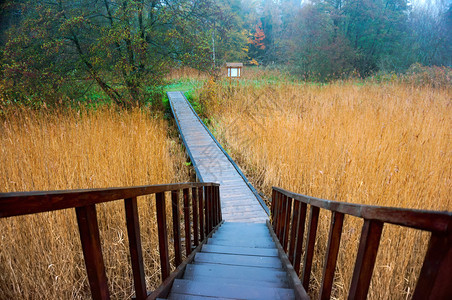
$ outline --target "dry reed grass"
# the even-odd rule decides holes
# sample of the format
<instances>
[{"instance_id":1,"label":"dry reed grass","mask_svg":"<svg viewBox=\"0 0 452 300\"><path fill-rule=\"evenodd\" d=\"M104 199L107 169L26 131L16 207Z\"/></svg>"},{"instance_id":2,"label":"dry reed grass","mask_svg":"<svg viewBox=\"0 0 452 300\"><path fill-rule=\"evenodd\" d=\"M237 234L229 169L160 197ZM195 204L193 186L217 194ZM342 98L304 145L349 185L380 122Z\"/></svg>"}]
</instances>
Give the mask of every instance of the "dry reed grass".
<instances>
[{"instance_id":1,"label":"dry reed grass","mask_svg":"<svg viewBox=\"0 0 452 300\"><path fill-rule=\"evenodd\" d=\"M121 111L110 108L102 108L96 111L33 111L25 109L7 109L5 117L0 124L0 192L130 186L188 181L188 173L184 167L185 157L178 143L169 137L167 123L160 117L143 110ZM89 290L74 210L65 210L35 215L0 219L1 246L0 251L0 299L83 299L90 298ZM104 257L112 298L117 299L131 298L134 292L131 272L123 202L118 201L111 203L98 205L98 216ZM150 291L160 283L158 247L155 216L155 203L149 198L139 197L139 205L142 240L147 284Z\"/></svg>"},{"instance_id":2,"label":"dry reed grass","mask_svg":"<svg viewBox=\"0 0 452 300\"><path fill-rule=\"evenodd\" d=\"M210 98L203 99L207 114L211 119L216 134L256 185L269 195L273 185L296 192L326 199L366 204L437 210L452 210L452 148L451 144L452 122L452 90L398 84L378 85L370 84L359 86L353 83L337 83L324 86L285 84L273 85L205 86L215 91ZM387 225L384 229L368 299L404 299L412 294L426 249L427 234L421 232ZM343 300L348 293L362 221L349 217L345 221L332 297ZM319 226L320 238L317 245L311 295L317 297L329 224L330 214L324 212Z\"/></svg>"},{"instance_id":3,"label":"dry reed grass","mask_svg":"<svg viewBox=\"0 0 452 300\"><path fill-rule=\"evenodd\" d=\"M181 67L179 68L172 68L166 76L167 81L168 80L179 80L183 79L196 80L204 80L208 79L210 75L206 72L194 69L195 68L185 67Z\"/></svg>"}]
</instances>

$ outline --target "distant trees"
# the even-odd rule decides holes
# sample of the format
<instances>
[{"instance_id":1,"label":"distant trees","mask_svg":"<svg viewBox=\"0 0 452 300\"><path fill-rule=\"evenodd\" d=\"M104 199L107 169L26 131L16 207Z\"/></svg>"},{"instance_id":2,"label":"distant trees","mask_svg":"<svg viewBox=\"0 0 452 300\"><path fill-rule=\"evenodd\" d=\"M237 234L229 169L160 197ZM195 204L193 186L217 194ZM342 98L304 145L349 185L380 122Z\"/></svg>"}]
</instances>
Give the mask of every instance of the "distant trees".
<instances>
[{"instance_id":1,"label":"distant trees","mask_svg":"<svg viewBox=\"0 0 452 300\"><path fill-rule=\"evenodd\" d=\"M2 69L3 87L19 97L44 100L59 99L64 95L75 98L87 88L87 81L94 83L117 104L127 107L144 102L151 96L153 88L161 84L163 77L169 66L181 64L203 69L210 68L212 56L211 43L212 24L220 24L220 32L231 27L219 6L212 0L159 0L145 1L81 0L77 1L59 0L25 0L18 4L22 15L19 24L9 29L7 41L3 48ZM228 39L228 35L222 34L223 41Z\"/></svg>"},{"instance_id":2,"label":"distant trees","mask_svg":"<svg viewBox=\"0 0 452 300\"><path fill-rule=\"evenodd\" d=\"M74 99L80 98L94 84L112 100L124 107L146 102L162 83L166 71L172 66L185 65L206 70L218 68L226 61L251 61L256 64L285 66L295 74L315 80L328 80L347 76L352 73L367 76L379 71L392 72L404 71L417 62L426 65L452 65L452 2L445 0L431 0L422 5L414 5L409 0L311 0L307 1L285 0L261 0L253 1L231 0L45 0L8 1L1 7L0 20L8 23L0 32L0 75L1 91L12 99L53 102L66 97Z\"/></svg>"},{"instance_id":3,"label":"distant trees","mask_svg":"<svg viewBox=\"0 0 452 300\"><path fill-rule=\"evenodd\" d=\"M343 73L350 73L353 69L353 59L352 55L353 51L348 40L345 38L344 34L335 23L333 19L329 17L325 6L322 7L310 5L307 6L296 15L297 21L292 24L291 37L292 42L288 52L289 61L292 71L304 77L319 80L328 79L339 76Z\"/></svg>"},{"instance_id":4,"label":"distant trees","mask_svg":"<svg viewBox=\"0 0 452 300\"><path fill-rule=\"evenodd\" d=\"M427 65L451 65L452 55L452 4L445 0L431 0L422 5L413 5L413 1L403 0L319 0L301 1L279 1L264 0L256 2L255 9L254 23L248 26L254 29L254 37L259 32L253 28L262 23L260 35L265 37L262 43L266 48L256 47L250 53L251 58L257 57L260 63L267 64L275 63L286 65L296 74L316 80L326 80L342 77L354 72L362 76L367 76L379 71L392 72L400 72L409 68L413 63L418 62ZM255 45L256 38L250 42Z\"/></svg>"},{"instance_id":5,"label":"distant trees","mask_svg":"<svg viewBox=\"0 0 452 300\"><path fill-rule=\"evenodd\" d=\"M440 0L438 1L427 1L422 7L414 7L410 16L409 25L412 30L412 37L411 41L414 52L414 60L425 65L452 65L452 3L447 1Z\"/></svg>"}]
</instances>

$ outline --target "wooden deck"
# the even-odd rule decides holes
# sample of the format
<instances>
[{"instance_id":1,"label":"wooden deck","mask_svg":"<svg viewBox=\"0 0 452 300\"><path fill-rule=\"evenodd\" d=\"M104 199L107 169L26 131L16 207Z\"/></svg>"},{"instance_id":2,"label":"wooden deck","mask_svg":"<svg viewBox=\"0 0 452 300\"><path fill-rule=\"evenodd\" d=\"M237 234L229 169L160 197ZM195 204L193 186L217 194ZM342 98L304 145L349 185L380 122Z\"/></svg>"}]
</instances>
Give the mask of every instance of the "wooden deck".
<instances>
[{"instance_id":1,"label":"wooden deck","mask_svg":"<svg viewBox=\"0 0 452 300\"><path fill-rule=\"evenodd\" d=\"M191 106L181 92L168 92L169 99L174 116L178 125L181 136L195 168L199 181L204 182L215 182L220 184L220 196L223 220L227 222L242 222L265 223L268 217L264 207L260 204L259 200L261 201L248 183L246 179L238 168L210 133L193 110Z\"/></svg>"}]
</instances>

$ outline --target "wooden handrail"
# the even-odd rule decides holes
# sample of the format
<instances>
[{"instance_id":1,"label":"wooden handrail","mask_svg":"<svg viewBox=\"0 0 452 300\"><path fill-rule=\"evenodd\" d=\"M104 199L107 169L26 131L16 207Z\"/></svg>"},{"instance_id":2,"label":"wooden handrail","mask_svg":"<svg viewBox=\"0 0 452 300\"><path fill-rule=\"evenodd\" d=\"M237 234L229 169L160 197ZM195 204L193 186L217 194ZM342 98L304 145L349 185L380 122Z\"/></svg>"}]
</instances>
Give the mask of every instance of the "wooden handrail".
<instances>
[{"instance_id":1,"label":"wooden handrail","mask_svg":"<svg viewBox=\"0 0 452 300\"><path fill-rule=\"evenodd\" d=\"M8 193L0 193L0 218L14 216L46 212L63 209L79 207L118 200L130 198L162 192L202 186L220 186L215 183L179 183L175 184L151 185L142 186L95 189L62 190L52 191L18 192Z\"/></svg>"},{"instance_id":2,"label":"wooden handrail","mask_svg":"<svg viewBox=\"0 0 452 300\"><path fill-rule=\"evenodd\" d=\"M345 215L350 215L364 219L356 260L349 293L349 299L366 299L375 263L383 227L387 223L415 229L427 231L432 233L417 284L412 299L452 299L452 292L449 281L452 270L452 212L446 212L419 210L355 204L326 200L294 193L277 187L273 187L271 212L273 229L289 259L294 265L294 270L301 278L304 288L308 291L320 209L325 209L332 212L331 222L320 294L320 299L329 299L331 293L342 231L342 227ZM304 230L309 206L309 219L307 223L307 234L304 248ZM300 274L301 257L304 252L303 269Z\"/></svg>"},{"instance_id":3,"label":"wooden handrail","mask_svg":"<svg viewBox=\"0 0 452 300\"><path fill-rule=\"evenodd\" d=\"M180 199L179 195L183 195L183 208L185 231L186 259L192 257L191 253L193 248L200 249L199 242L206 243L204 237L209 235L213 229L221 223L221 208L219 194L219 184L213 183L182 183L178 184L156 185L120 188L55 191L24 192L12 193L0 193L0 218L39 213L57 210L75 208L83 253L91 291L93 299L110 299L101 245L96 209L96 204L124 199L126 220L129 242L129 246L136 299L150 299L146 286L141 243L137 201L138 196L155 194L157 223L158 227L160 262L162 277L162 281L170 277L171 270L169 252L165 192L171 192L175 269L179 270L179 266L183 265L181 248Z\"/></svg>"}]
</instances>

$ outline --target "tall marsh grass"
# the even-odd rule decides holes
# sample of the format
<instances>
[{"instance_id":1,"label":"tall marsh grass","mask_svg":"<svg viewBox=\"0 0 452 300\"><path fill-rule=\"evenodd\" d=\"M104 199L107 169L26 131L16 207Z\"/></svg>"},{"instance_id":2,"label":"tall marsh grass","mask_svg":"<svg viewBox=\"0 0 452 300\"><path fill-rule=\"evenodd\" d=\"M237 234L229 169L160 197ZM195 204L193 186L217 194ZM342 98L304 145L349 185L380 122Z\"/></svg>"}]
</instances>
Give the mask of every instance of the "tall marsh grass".
<instances>
[{"instance_id":1,"label":"tall marsh grass","mask_svg":"<svg viewBox=\"0 0 452 300\"><path fill-rule=\"evenodd\" d=\"M101 108L95 111L74 110L64 111L34 111L26 109L7 109L0 123L0 192L112 187L156 184L188 181L189 177L184 165L185 157L178 143L169 136L167 123L163 118L144 110L120 111L113 108ZM60 211L29 216L14 217L0 220L0 299L90 299L90 295L80 243L74 210ZM134 292L131 272L123 201L117 201L112 203L97 205L104 259L112 297L116 299L132 298ZM159 261L154 202L141 196L139 203L142 243L148 289L154 289L160 282Z\"/></svg>"},{"instance_id":2,"label":"tall marsh grass","mask_svg":"<svg viewBox=\"0 0 452 300\"><path fill-rule=\"evenodd\" d=\"M351 82L331 84L322 86L287 84L257 86L243 85L227 85L205 86L215 91L202 100L216 134L252 180L265 194L270 195L272 186L278 186L295 192L331 200L376 205L438 210L452 210L452 90L400 84L388 84L384 85L366 84L359 86ZM384 229L368 299L404 299L412 294L426 249L428 235L421 232L388 225ZM345 222L332 296L336 299L344 299L348 293L362 222L349 216ZM315 265L310 294L316 296L319 287L328 232L330 215L324 212L319 229L320 239L317 244Z\"/></svg>"}]
</instances>

